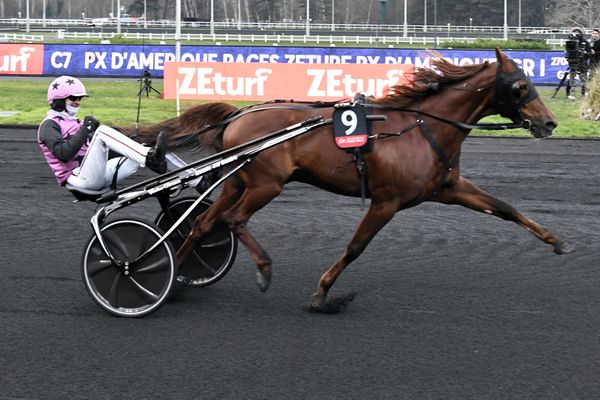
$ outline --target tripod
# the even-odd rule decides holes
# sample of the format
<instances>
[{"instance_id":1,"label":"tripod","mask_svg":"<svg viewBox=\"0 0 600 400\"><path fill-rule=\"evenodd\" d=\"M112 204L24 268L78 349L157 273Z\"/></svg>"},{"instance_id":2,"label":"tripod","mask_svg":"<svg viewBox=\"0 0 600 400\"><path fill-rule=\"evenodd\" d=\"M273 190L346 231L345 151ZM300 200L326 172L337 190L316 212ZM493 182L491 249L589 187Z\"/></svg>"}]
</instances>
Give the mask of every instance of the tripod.
<instances>
[{"instance_id":1,"label":"tripod","mask_svg":"<svg viewBox=\"0 0 600 400\"><path fill-rule=\"evenodd\" d=\"M576 73L572 72L570 67L568 67L566 71L564 73L562 78L556 88L552 96L553 99L565 82L566 80L566 92L567 96L569 96L571 87L575 77Z\"/></svg>"},{"instance_id":2,"label":"tripod","mask_svg":"<svg viewBox=\"0 0 600 400\"><path fill-rule=\"evenodd\" d=\"M575 78L578 74L581 81L581 94L584 95L586 90L587 72L584 68L579 67L574 69L569 66L565 72L557 87L555 89L554 93L552 97L554 98L560 89L566 81L566 86L565 86L567 98L570 96L571 90L575 85Z\"/></svg>"},{"instance_id":3,"label":"tripod","mask_svg":"<svg viewBox=\"0 0 600 400\"><path fill-rule=\"evenodd\" d=\"M148 76L146 76L146 72L144 72L144 78L142 79L143 85L139 92L138 93L138 97L140 97L144 92L146 93L146 97L148 97L151 91L155 91L158 95L162 94L152 86L150 77L150 73L148 71Z\"/></svg>"},{"instance_id":4,"label":"tripod","mask_svg":"<svg viewBox=\"0 0 600 400\"><path fill-rule=\"evenodd\" d=\"M160 97L161 93L152 86L151 81L151 75L148 70L143 71L143 75L142 79L139 79L140 83L140 89L137 95L138 97L138 105L136 121L136 129L139 125L139 120L141 105L142 94L145 92L147 97L149 97L151 91L156 92Z\"/></svg>"}]
</instances>

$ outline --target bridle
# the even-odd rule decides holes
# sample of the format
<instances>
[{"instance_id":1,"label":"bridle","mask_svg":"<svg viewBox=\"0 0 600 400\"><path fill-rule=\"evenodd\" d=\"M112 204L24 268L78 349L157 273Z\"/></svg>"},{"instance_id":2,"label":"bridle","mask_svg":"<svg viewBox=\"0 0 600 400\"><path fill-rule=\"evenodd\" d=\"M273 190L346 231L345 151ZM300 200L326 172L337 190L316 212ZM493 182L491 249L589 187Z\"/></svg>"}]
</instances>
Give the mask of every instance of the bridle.
<instances>
[{"instance_id":1,"label":"bridle","mask_svg":"<svg viewBox=\"0 0 600 400\"><path fill-rule=\"evenodd\" d=\"M521 109L528 103L539 96L535 88L529 79L519 67L511 59L510 62L515 68L513 72L503 72L498 64L497 68L496 77L494 88L494 97L492 101L492 105L497 112L502 116L507 118L523 120L521 113ZM522 90L527 90L526 96L521 96ZM519 83L523 81L526 83Z\"/></svg>"}]
</instances>

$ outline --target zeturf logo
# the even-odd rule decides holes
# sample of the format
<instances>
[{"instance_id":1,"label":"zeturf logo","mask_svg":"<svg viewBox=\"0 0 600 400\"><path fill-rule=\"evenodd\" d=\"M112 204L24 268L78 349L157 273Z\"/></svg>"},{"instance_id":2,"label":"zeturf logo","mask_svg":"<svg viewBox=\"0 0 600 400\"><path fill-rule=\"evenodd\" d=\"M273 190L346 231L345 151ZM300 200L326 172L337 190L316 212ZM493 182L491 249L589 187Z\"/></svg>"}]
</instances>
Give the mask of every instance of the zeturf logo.
<instances>
[{"instance_id":1,"label":"zeturf logo","mask_svg":"<svg viewBox=\"0 0 600 400\"><path fill-rule=\"evenodd\" d=\"M386 94L390 87L409 81L406 73L412 70L411 65L357 64L285 64L263 63L198 63L166 62L165 66L164 83L164 96L168 99L179 97L183 99L214 100L239 100L262 101L280 98L302 100L335 100L345 97L351 97L358 92L378 97Z\"/></svg>"},{"instance_id":2,"label":"zeturf logo","mask_svg":"<svg viewBox=\"0 0 600 400\"><path fill-rule=\"evenodd\" d=\"M0 74L41 75L43 72L43 45L19 44L2 44L0 47Z\"/></svg>"}]
</instances>

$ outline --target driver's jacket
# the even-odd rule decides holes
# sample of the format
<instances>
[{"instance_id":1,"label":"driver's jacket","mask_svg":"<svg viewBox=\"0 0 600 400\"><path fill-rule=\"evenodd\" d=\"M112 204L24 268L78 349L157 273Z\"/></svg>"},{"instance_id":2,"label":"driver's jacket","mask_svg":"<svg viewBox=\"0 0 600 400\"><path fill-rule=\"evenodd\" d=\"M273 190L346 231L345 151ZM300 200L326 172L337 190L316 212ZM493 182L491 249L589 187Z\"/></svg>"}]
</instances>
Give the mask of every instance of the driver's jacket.
<instances>
[{"instance_id":1,"label":"driver's jacket","mask_svg":"<svg viewBox=\"0 0 600 400\"><path fill-rule=\"evenodd\" d=\"M64 186L69 176L73 170L79 166L88 148L87 141L89 133L80 120L67 118L51 110L47 115L40 125L38 131L38 143L49 165L52 170L59 185Z\"/></svg>"}]
</instances>

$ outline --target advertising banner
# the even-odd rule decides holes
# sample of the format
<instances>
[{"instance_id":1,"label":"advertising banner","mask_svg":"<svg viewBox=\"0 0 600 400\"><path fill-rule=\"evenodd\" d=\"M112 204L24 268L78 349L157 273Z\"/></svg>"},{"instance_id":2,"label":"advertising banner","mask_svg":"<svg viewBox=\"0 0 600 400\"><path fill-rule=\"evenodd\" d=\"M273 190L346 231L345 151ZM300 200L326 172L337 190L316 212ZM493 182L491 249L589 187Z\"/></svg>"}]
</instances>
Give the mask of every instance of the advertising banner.
<instances>
[{"instance_id":1,"label":"advertising banner","mask_svg":"<svg viewBox=\"0 0 600 400\"><path fill-rule=\"evenodd\" d=\"M0 75L41 75L43 72L43 55L44 45L20 44L0 44Z\"/></svg>"},{"instance_id":2,"label":"advertising banner","mask_svg":"<svg viewBox=\"0 0 600 400\"><path fill-rule=\"evenodd\" d=\"M11 74L56 76L67 74L78 76L111 77L140 77L145 70L157 78L163 77L165 63L175 61L175 46L159 45L124 45L48 44L42 45L20 44L0 44L0 74ZM325 48L264 46L254 47L230 46L181 46L181 62L205 63L316 64L410 65L419 67L428 65L429 56L424 50L418 49L380 48L375 49L326 47ZM568 66L563 51L516 51L506 50L507 55L513 58L535 84L557 85ZM458 65L472 64L495 60L494 50L463 50L445 49L439 51L442 55Z\"/></svg>"},{"instance_id":3,"label":"advertising banner","mask_svg":"<svg viewBox=\"0 0 600 400\"><path fill-rule=\"evenodd\" d=\"M367 68L359 64L294 64L262 63L187 63L168 62L165 64L164 97L172 100L178 95L182 99L263 101L275 99L286 99L319 101L336 100L353 97L358 92L378 97L387 93L390 87L407 81L406 72L412 70L411 65L389 65L381 64L371 65Z\"/></svg>"}]
</instances>

